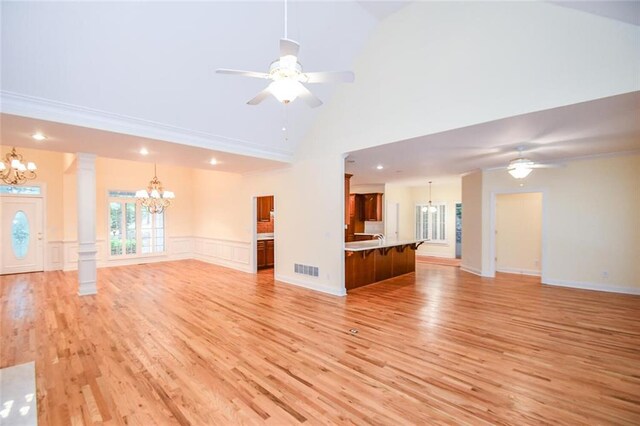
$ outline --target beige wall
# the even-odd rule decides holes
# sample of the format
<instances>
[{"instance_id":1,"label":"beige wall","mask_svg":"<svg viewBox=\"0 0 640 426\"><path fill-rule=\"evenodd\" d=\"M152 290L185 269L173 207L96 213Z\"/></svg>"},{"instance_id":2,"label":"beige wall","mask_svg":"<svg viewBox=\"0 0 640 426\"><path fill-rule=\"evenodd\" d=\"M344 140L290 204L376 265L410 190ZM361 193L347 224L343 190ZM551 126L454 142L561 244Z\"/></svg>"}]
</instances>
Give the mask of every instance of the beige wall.
<instances>
[{"instance_id":1,"label":"beige wall","mask_svg":"<svg viewBox=\"0 0 640 426\"><path fill-rule=\"evenodd\" d=\"M22 148L18 147L17 152L23 155L25 161L31 161L37 164L37 178L27 184L43 184L46 188L46 226L47 238L49 242L62 240L64 233L63 202L64 195L62 181L64 158L64 154L55 152ZM12 147L4 146L0 146L0 152L3 160L6 153L10 151Z\"/></svg>"},{"instance_id":2,"label":"beige wall","mask_svg":"<svg viewBox=\"0 0 640 426\"><path fill-rule=\"evenodd\" d=\"M514 273L521 273L531 275L540 275L542 228L542 193L519 193L517 194L501 194L496 196L496 242L495 246L496 260L496 271Z\"/></svg>"},{"instance_id":3,"label":"beige wall","mask_svg":"<svg viewBox=\"0 0 640 426\"><path fill-rule=\"evenodd\" d=\"M483 173L479 171L462 176L461 196L462 200L462 258L461 265L462 269L479 274L482 274L483 222Z\"/></svg>"},{"instance_id":4,"label":"beige wall","mask_svg":"<svg viewBox=\"0 0 640 426\"><path fill-rule=\"evenodd\" d=\"M514 179L504 170L484 172L482 184L482 249L482 272L491 274L491 209L492 197L499 193L534 191L543 193L543 242L542 281L551 284L578 286L616 291L638 291L640 287L640 264L637 260L640 243L640 155L587 159L568 162L565 167L554 169L536 169L523 181ZM465 185L463 180L463 204L465 192ZM463 241L468 237L464 231Z\"/></svg>"},{"instance_id":5,"label":"beige wall","mask_svg":"<svg viewBox=\"0 0 640 426\"><path fill-rule=\"evenodd\" d=\"M432 187L432 203L445 203L446 207L446 216L445 220L446 228L446 243L426 243L420 246L417 252L418 255L443 257L448 258L455 258L455 204L462 201L461 192L461 179L455 179L442 182L433 182ZM428 184L423 186L412 187L412 195L413 205L420 204L426 204L429 200L429 189ZM413 217L413 227L415 230L415 212Z\"/></svg>"},{"instance_id":6,"label":"beige wall","mask_svg":"<svg viewBox=\"0 0 640 426\"><path fill-rule=\"evenodd\" d=\"M106 240L108 235L108 190L119 190L134 191L146 188L154 173L153 164L105 158L96 158L96 200L97 204L96 235L97 240ZM192 236L193 232L192 202L194 186L192 180L193 169L172 166L158 165L157 174L159 180L165 185L166 189L173 191L176 196L166 214L166 233L168 238L182 236ZM71 228L76 228L75 224L70 224Z\"/></svg>"},{"instance_id":7,"label":"beige wall","mask_svg":"<svg viewBox=\"0 0 640 426\"><path fill-rule=\"evenodd\" d=\"M378 193L384 193L385 189L385 184L362 184L360 185L351 185L350 190L350 194L357 194Z\"/></svg>"},{"instance_id":8,"label":"beige wall","mask_svg":"<svg viewBox=\"0 0 640 426\"><path fill-rule=\"evenodd\" d=\"M390 233L393 225L388 219L389 215L388 213L389 209L393 209L396 202L399 206L398 217L398 239L401 240L413 239L415 236L415 220L414 205L412 197L411 188L407 186L401 185L387 184L384 191L385 195L385 214L384 218L385 224L385 234L389 240L396 237Z\"/></svg>"}]
</instances>

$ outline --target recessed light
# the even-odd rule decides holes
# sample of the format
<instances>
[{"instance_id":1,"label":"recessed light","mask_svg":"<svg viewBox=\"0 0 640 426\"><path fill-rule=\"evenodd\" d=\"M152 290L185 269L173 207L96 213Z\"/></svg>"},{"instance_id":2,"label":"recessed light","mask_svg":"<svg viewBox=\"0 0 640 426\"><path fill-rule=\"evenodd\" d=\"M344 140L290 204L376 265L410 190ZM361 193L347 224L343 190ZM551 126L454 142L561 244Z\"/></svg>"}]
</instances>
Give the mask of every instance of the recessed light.
<instances>
[{"instance_id":1,"label":"recessed light","mask_svg":"<svg viewBox=\"0 0 640 426\"><path fill-rule=\"evenodd\" d=\"M377 165L376 169L378 170L382 170L384 168L383 165Z\"/></svg>"},{"instance_id":2,"label":"recessed light","mask_svg":"<svg viewBox=\"0 0 640 426\"><path fill-rule=\"evenodd\" d=\"M141 148L139 152L140 154L145 156L149 154L149 151L145 148Z\"/></svg>"},{"instance_id":3,"label":"recessed light","mask_svg":"<svg viewBox=\"0 0 640 426\"><path fill-rule=\"evenodd\" d=\"M218 163L218 161L214 158L213 157L210 161L210 164L213 165L217 165Z\"/></svg>"},{"instance_id":4,"label":"recessed light","mask_svg":"<svg viewBox=\"0 0 640 426\"><path fill-rule=\"evenodd\" d=\"M38 141L42 141L46 139L46 136L40 132L37 132L32 135L32 138Z\"/></svg>"},{"instance_id":5,"label":"recessed light","mask_svg":"<svg viewBox=\"0 0 640 426\"><path fill-rule=\"evenodd\" d=\"M286 127L283 126L282 129L282 131L286 131L287 130Z\"/></svg>"}]
</instances>

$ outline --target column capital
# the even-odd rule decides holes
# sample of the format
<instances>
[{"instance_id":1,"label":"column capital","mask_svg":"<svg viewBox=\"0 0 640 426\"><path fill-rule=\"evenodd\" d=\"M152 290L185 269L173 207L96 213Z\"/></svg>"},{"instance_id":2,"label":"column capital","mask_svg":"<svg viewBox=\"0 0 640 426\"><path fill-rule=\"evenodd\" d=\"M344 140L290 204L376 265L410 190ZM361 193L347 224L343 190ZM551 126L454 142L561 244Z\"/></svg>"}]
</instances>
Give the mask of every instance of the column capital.
<instances>
[{"instance_id":1,"label":"column capital","mask_svg":"<svg viewBox=\"0 0 640 426\"><path fill-rule=\"evenodd\" d=\"M77 169L88 169L93 170L95 167L95 163L97 156L91 153L76 153Z\"/></svg>"}]
</instances>

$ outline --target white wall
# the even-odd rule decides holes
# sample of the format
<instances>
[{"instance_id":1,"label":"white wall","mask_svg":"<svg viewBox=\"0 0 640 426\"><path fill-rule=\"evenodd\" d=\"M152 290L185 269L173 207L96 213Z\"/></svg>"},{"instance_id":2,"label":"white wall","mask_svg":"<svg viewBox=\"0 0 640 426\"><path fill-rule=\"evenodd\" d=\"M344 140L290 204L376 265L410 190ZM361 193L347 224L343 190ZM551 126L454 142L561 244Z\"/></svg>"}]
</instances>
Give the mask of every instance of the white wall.
<instances>
[{"instance_id":1,"label":"white wall","mask_svg":"<svg viewBox=\"0 0 640 426\"><path fill-rule=\"evenodd\" d=\"M542 193L529 193L501 194L496 196L495 220L496 240L495 246L496 272L517 273L531 275L540 275L541 270L542 240Z\"/></svg>"}]
</instances>

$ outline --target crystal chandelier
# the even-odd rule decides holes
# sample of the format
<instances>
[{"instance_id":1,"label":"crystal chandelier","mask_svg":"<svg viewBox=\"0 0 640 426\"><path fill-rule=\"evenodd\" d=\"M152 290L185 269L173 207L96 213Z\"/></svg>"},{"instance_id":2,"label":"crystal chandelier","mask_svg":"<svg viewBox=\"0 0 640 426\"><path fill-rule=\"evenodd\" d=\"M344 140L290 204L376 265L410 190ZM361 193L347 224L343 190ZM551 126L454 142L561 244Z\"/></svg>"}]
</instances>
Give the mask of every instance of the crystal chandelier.
<instances>
[{"instance_id":1,"label":"crystal chandelier","mask_svg":"<svg viewBox=\"0 0 640 426\"><path fill-rule=\"evenodd\" d=\"M156 166L154 163L154 176L146 189L141 189L136 192L136 197L143 207L146 207L151 214L162 213L170 204L170 200L175 198L175 195L172 191L164 190L162 183L157 179Z\"/></svg>"},{"instance_id":2,"label":"crystal chandelier","mask_svg":"<svg viewBox=\"0 0 640 426\"><path fill-rule=\"evenodd\" d=\"M29 162L25 165L23 162L23 156L17 153L15 147L10 152L5 155L6 160L0 162L0 177L7 185L20 185L29 180L36 178L37 174L35 172L37 168L34 162Z\"/></svg>"}]
</instances>

